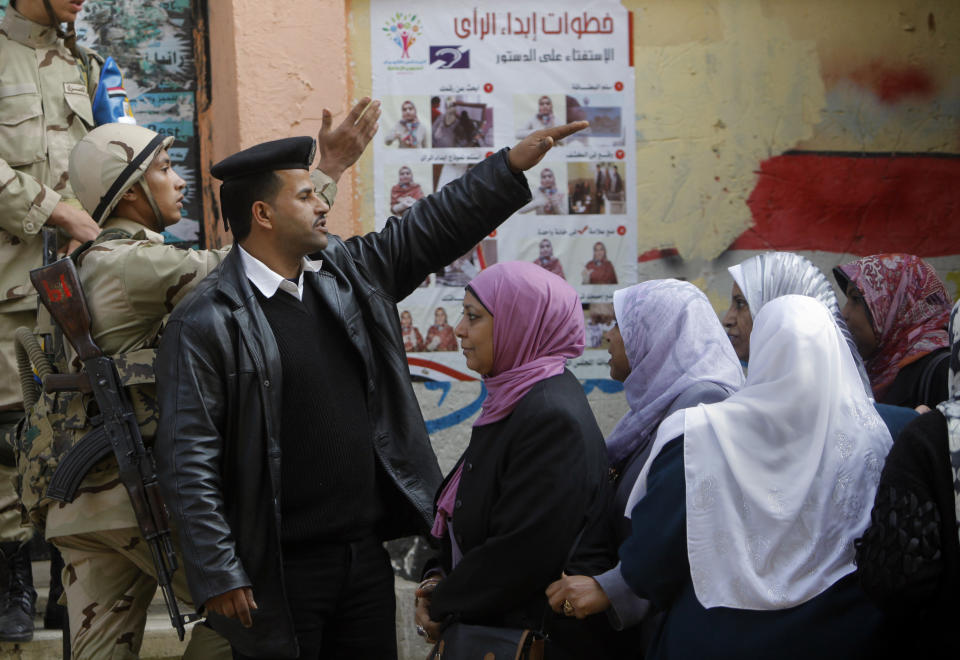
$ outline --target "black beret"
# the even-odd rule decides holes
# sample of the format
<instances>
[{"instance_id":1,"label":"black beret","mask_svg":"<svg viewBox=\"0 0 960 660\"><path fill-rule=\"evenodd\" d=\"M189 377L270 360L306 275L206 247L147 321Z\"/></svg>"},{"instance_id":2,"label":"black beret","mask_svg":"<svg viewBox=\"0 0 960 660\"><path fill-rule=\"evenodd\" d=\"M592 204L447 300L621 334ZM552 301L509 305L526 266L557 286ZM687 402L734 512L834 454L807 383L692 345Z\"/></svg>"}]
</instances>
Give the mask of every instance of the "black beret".
<instances>
[{"instance_id":1,"label":"black beret","mask_svg":"<svg viewBox=\"0 0 960 660\"><path fill-rule=\"evenodd\" d=\"M316 152L316 144L312 137L302 136L282 139L259 144L232 155L212 166L210 172L215 178L225 181L250 174L287 169L309 169Z\"/></svg>"}]
</instances>

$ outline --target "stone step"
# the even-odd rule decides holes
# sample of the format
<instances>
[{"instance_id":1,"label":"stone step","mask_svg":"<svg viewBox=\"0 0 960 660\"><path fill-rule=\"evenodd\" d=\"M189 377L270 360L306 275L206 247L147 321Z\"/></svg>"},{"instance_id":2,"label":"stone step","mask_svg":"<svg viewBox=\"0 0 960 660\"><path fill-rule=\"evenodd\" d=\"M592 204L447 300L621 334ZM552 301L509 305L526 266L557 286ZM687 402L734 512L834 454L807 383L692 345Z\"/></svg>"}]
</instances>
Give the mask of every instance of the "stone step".
<instances>
[{"instance_id":1,"label":"stone step","mask_svg":"<svg viewBox=\"0 0 960 660\"><path fill-rule=\"evenodd\" d=\"M49 591L49 561L33 562L34 583L38 593L37 612L33 641L23 643L0 642L0 660L53 660L62 658L62 639L60 630L44 630L42 618ZM171 624L159 589L148 610L144 639L140 655L141 660L173 660L181 657L186 647L186 642L180 642ZM430 648L416 635L414 622L413 599L416 583L398 577L395 581L397 634L399 660L418 660L426 656ZM188 628L186 640L189 636L191 624Z\"/></svg>"}]
</instances>

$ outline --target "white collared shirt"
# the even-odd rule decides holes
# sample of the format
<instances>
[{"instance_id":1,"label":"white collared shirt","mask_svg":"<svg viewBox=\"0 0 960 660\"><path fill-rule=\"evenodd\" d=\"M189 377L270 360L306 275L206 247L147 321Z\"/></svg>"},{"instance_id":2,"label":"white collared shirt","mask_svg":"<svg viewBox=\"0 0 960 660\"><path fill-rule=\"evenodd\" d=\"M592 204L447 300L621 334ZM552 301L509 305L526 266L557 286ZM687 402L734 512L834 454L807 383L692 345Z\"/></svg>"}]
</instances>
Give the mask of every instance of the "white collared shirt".
<instances>
[{"instance_id":1,"label":"white collared shirt","mask_svg":"<svg viewBox=\"0 0 960 660\"><path fill-rule=\"evenodd\" d=\"M239 250L244 271L248 279L265 297L270 298L274 296L279 289L302 301L303 291L304 272L318 272L322 265L322 260L314 261L304 257L301 263L300 275L296 284L278 274L261 261L251 255L239 245L235 248Z\"/></svg>"}]
</instances>

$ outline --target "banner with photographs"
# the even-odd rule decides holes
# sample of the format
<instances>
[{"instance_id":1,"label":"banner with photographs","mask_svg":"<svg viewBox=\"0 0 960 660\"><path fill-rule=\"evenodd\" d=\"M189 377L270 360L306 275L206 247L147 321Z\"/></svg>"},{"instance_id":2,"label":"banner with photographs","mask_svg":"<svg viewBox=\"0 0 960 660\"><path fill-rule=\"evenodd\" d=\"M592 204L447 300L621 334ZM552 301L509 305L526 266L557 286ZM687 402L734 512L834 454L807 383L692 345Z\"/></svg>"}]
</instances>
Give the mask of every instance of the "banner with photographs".
<instances>
[{"instance_id":1,"label":"banner with photographs","mask_svg":"<svg viewBox=\"0 0 960 660\"><path fill-rule=\"evenodd\" d=\"M383 103L380 134L375 139L375 205L379 228L389 216L401 216L416 200L436 191L497 150L512 145L535 130L581 119L590 120L590 128L558 144L538 166L525 173L534 199L471 251L427 278L399 307L411 374L434 380L465 380L477 377L465 367L453 330L460 317L464 286L482 269L500 261L531 261L566 279L580 294L584 309L588 351L569 365L581 379L608 378L607 353L602 349L603 333L613 325L612 291L636 280L636 199L628 182L635 181L634 91L630 44L630 14L617 2L605 1L549 6L534 2L492 3L480 7L428 0L399 2L383 0L371 4L372 90Z\"/></svg>"}]
</instances>

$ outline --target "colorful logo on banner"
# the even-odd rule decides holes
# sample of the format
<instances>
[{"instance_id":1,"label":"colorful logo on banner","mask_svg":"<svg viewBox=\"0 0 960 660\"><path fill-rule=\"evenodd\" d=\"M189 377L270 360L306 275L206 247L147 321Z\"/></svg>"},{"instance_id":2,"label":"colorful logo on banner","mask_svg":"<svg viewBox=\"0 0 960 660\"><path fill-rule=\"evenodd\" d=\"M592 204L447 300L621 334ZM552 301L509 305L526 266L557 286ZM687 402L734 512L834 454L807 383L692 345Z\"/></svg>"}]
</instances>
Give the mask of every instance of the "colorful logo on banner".
<instances>
[{"instance_id":1,"label":"colorful logo on banner","mask_svg":"<svg viewBox=\"0 0 960 660\"><path fill-rule=\"evenodd\" d=\"M459 46L429 46L429 64L437 64L436 69L461 69L470 68L470 51Z\"/></svg>"},{"instance_id":2,"label":"colorful logo on banner","mask_svg":"<svg viewBox=\"0 0 960 660\"><path fill-rule=\"evenodd\" d=\"M402 50L401 54L401 58L410 58L409 48L415 43L418 36L421 36L422 28L420 21L416 14L409 14L398 12L388 20L382 29L391 40Z\"/></svg>"}]
</instances>

